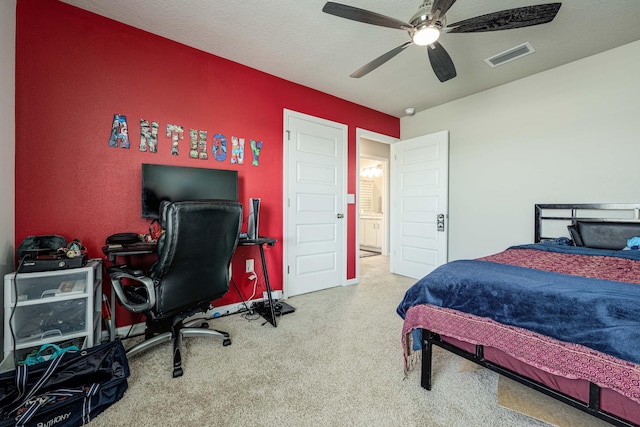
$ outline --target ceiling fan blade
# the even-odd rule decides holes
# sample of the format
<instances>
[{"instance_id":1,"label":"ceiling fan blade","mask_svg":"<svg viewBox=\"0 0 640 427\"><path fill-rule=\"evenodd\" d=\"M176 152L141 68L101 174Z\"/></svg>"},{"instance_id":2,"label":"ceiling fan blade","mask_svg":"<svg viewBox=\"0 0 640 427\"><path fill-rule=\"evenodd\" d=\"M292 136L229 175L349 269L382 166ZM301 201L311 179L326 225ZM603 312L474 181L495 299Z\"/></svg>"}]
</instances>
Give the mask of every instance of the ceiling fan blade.
<instances>
[{"instance_id":1,"label":"ceiling fan blade","mask_svg":"<svg viewBox=\"0 0 640 427\"><path fill-rule=\"evenodd\" d=\"M550 22L554 19L560 8L561 3L550 3L548 4L536 5L505 10L484 15L472 18L447 25L447 33L453 33L484 32L519 28L543 24Z\"/></svg>"},{"instance_id":2,"label":"ceiling fan blade","mask_svg":"<svg viewBox=\"0 0 640 427\"><path fill-rule=\"evenodd\" d=\"M323 8L323 12L347 19L374 25L397 29L408 30L414 28L411 24L389 17L373 12L355 7L333 2L327 2Z\"/></svg>"},{"instance_id":3,"label":"ceiling fan blade","mask_svg":"<svg viewBox=\"0 0 640 427\"><path fill-rule=\"evenodd\" d=\"M431 45L427 47L429 59L434 72L440 81L444 82L457 76L455 67L449 55L442 45L436 41Z\"/></svg>"},{"instance_id":4,"label":"ceiling fan blade","mask_svg":"<svg viewBox=\"0 0 640 427\"><path fill-rule=\"evenodd\" d=\"M350 77L355 78L359 78L365 75L374 70L388 61L397 55L401 52L407 47L413 43L410 41L408 41L403 44L395 48L372 61L368 63L351 74Z\"/></svg>"},{"instance_id":5,"label":"ceiling fan blade","mask_svg":"<svg viewBox=\"0 0 640 427\"><path fill-rule=\"evenodd\" d=\"M457 0L435 0L433 3L431 11L431 15L434 16L439 9L439 16L441 16L445 15L450 8L456 1Z\"/></svg>"}]
</instances>

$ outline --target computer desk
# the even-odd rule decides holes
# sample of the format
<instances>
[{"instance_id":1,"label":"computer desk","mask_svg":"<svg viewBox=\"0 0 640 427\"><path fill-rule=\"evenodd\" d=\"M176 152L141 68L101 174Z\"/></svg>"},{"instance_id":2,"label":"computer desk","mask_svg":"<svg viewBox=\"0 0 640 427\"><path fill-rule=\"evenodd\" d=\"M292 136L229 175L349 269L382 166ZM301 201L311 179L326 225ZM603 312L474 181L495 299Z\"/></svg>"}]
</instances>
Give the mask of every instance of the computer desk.
<instances>
[{"instance_id":1,"label":"computer desk","mask_svg":"<svg viewBox=\"0 0 640 427\"><path fill-rule=\"evenodd\" d=\"M264 245L274 246L277 240L273 238L263 237L259 237L256 239L240 238L238 242L238 246L259 246L263 275L268 298L268 306L269 310L260 314L274 327L277 327L277 321L268 274L264 252ZM152 254L157 252L157 245L155 242L151 243L141 242L137 243L122 245L106 245L102 247L103 254L107 255L112 265L116 265L117 257L138 256L148 254ZM116 298L115 291L112 285L111 290L111 327L109 332L111 341L115 339L115 306Z\"/></svg>"}]
</instances>

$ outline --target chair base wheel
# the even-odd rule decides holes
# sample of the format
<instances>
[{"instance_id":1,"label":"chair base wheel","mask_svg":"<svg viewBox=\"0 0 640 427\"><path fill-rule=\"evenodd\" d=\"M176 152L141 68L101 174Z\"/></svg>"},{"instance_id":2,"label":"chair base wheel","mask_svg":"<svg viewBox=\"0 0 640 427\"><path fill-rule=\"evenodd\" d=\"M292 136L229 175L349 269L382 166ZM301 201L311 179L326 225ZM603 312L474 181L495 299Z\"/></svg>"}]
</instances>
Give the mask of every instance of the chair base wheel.
<instances>
[{"instance_id":1,"label":"chair base wheel","mask_svg":"<svg viewBox=\"0 0 640 427\"><path fill-rule=\"evenodd\" d=\"M178 368L173 370L173 378L175 378L179 377L183 375L183 370L182 368Z\"/></svg>"},{"instance_id":2,"label":"chair base wheel","mask_svg":"<svg viewBox=\"0 0 640 427\"><path fill-rule=\"evenodd\" d=\"M229 339L224 339L223 342L223 346L228 346L232 344L231 340Z\"/></svg>"}]
</instances>

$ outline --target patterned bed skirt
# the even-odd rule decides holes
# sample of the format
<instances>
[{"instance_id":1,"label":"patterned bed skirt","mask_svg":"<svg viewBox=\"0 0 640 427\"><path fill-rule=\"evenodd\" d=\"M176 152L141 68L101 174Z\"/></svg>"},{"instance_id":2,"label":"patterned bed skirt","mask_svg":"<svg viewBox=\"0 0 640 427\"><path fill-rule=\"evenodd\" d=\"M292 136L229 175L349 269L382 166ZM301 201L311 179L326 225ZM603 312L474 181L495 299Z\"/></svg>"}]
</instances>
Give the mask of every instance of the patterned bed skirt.
<instances>
[{"instance_id":1,"label":"patterned bed skirt","mask_svg":"<svg viewBox=\"0 0 640 427\"><path fill-rule=\"evenodd\" d=\"M482 345L496 348L514 358L548 373L570 379L582 379L593 383L603 388L611 389L635 402L640 403L640 365L621 360L578 344L567 343L520 328L510 326L488 319L433 305L424 304L411 307L407 312L403 327L402 334L406 370L413 368L419 359L419 353L412 350L412 330L421 328L465 342L475 345Z\"/></svg>"}]
</instances>

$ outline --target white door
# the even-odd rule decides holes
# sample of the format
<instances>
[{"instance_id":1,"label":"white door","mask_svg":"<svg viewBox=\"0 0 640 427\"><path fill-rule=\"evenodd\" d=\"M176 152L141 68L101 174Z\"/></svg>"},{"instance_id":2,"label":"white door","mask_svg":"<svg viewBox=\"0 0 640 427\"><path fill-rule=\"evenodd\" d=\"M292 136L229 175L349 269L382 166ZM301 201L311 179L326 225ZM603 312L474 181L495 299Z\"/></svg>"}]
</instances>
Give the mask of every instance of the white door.
<instances>
[{"instance_id":1,"label":"white door","mask_svg":"<svg viewBox=\"0 0 640 427\"><path fill-rule=\"evenodd\" d=\"M285 110L285 165L284 174L285 232L284 236L285 292L288 297L345 284L346 277L346 160L347 126L291 111Z\"/></svg>"},{"instance_id":2,"label":"white door","mask_svg":"<svg viewBox=\"0 0 640 427\"><path fill-rule=\"evenodd\" d=\"M449 131L444 131L397 142L391 146L391 196L392 200L391 213L391 251L390 258L391 272L409 277L420 278L447 261L448 191L448 149Z\"/></svg>"}]
</instances>

